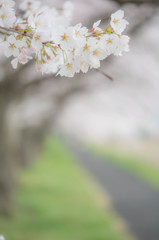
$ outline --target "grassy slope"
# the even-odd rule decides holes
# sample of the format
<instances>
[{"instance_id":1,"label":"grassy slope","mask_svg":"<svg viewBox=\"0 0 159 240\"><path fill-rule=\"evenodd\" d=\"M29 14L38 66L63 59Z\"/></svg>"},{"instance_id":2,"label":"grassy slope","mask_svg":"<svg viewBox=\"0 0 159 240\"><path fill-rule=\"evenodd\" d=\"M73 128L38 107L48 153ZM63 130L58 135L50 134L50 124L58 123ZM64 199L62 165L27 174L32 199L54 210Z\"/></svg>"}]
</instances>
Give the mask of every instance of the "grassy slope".
<instances>
[{"instance_id":1,"label":"grassy slope","mask_svg":"<svg viewBox=\"0 0 159 240\"><path fill-rule=\"evenodd\" d=\"M140 177L149 183L159 188L159 168L156 166L146 161L140 159L139 157L127 154L112 148L110 148L106 146L94 146L90 148L92 149L94 153L96 153L118 165L126 169L131 172Z\"/></svg>"},{"instance_id":2,"label":"grassy slope","mask_svg":"<svg viewBox=\"0 0 159 240\"><path fill-rule=\"evenodd\" d=\"M72 161L70 155L60 142L55 139L53 140L48 140L39 161L33 166L23 172L21 178L21 185L17 195L18 206L14 216L10 219L0 218L0 235L3 234L6 238L6 240L124 240L128 240L128 237L116 228L115 218L109 210L102 206L96 191L89 180L84 174Z\"/></svg>"}]
</instances>

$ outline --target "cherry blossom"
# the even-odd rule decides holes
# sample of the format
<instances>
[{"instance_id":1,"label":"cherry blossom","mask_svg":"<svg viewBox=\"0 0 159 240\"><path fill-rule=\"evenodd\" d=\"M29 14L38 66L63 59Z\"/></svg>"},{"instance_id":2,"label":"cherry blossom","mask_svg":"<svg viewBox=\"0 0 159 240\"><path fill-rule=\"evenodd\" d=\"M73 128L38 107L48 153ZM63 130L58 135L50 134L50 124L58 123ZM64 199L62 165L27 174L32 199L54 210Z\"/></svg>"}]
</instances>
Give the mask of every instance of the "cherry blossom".
<instances>
[{"instance_id":1,"label":"cherry blossom","mask_svg":"<svg viewBox=\"0 0 159 240\"><path fill-rule=\"evenodd\" d=\"M5 42L4 41L5 51L5 56L8 57L12 56L17 57L19 53L19 48L18 50L17 45L16 38L13 36L9 36Z\"/></svg>"},{"instance_id":2,"label":"cherry blossom","mask_svg":"<svg viewBox=\"0 0 159 240\"><path fill-rule=\"evenodd\" d=\"M63 6L63 10L62 14L67 18L71 20L73 15L74 5L73 6L72 2L65 2Z\"/></svg>"},{"instance_id":3,"label":"cherry blossom","mask_svg":"<svg viewBox=\"0 0 159 240\"><path fill-rule=\"evenodd\" d=\"M33 58L29 56L27 56L27 52L25 48L23 47L21 50L20 55L19 53L18 57L14 58L11 62L12 65L14 69L16 69L18 65L18 63L25 64L31 59Z\"/></svg>"},{"instance_id":4,"label":"cherry blossom","mask_svg":"<svg viewBox=\"0 0 159 240\"><path fill-rule=\"evenodd\" d=\"M15 6L15 2L12 0L0 0L0 6L6 7L10 7L11 8Z\"/></svg>"},{"instance_id":5,"label":"cherry blossom","mask_svg":"<svg viewBox=\"0 0 159 240\"><path fill-rule=\"evenodd\" d=\"M14 6L13 2L14 3L13 1L4 1L6 0L2 1L2 0L0 2L0 26L5 27L5 26L8 27L12 27L16 19L15 14L15 13L12 8Z\"/></svg>"},{"instance_id":6,"label":"cherry blossom","mask_svg":"<svg viewBox=\"0 0 159 240\"><path fill-rule=\"evenodd\" d=\"M122 34L128 23L124 18L124 12L120 10L113 14L112 13L110 24L107 25L105 29L100 28L101 19L94 23L91 29L86 28L80 23L74 26L71 26L70 21L72 17L73 9L72 3L67 2L60 8L50 8L47 6L42 6L40 2L41 1L25 0L20 4L21 16L15 17L14 5L14 1L10 0L0 0L0 29L5 35L0 41L0 48L2 48L6 57L12 57L11 62L13 68L18 68L18 63L25 64L35 56L36 62L36 70L45 73L52 73L58 75L69 77L73 77L75 73L81 72L85 73L90 69L100 67L100 61L103 60L112 54L116 56L122 56L123 52L129 52L129 37Z\"/></svg>"},{"instance_id":7,"label":"cherry blossom","mask_svg":"<svg viewBox=\"0 0 159 240\"><path fill-rule=\"evenodd\" d=\"M26 0L22 1L22 2L19 7L20 9L21 10L25 12L29 11L36 12L36 10L38 10L41 4L40 5L40 1L30 0Z\"/></svg>"},{"instance_id":8,"label":"cherry blossom","mask_svg":"<svg viewBox=\"0 0 159 240\"><path fill-rule=\"evenodd\" d=\"M124 19L124 11L120 10L117 11L117 12L111 15L111 23L110 21L111 26L116 33L119 34L120 34L125 30L126 26L127 24L128 26L128 22Z\"/></svg>"}]
</instances>

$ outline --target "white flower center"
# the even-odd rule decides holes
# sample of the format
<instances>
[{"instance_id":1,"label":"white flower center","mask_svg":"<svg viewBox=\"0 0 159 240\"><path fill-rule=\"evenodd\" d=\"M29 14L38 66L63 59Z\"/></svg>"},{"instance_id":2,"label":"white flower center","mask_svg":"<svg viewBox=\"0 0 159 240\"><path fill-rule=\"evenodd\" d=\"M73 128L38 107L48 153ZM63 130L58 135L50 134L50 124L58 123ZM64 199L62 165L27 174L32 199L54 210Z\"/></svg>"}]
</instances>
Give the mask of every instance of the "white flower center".
<instances>
[{"instance_id":1,"label":"white flower center","mask_svg":"<svg viewBox=\"0 0 159 240\"><path fill-rule=\"evenodd\" d=\"M1 16L2 19L4 20L6 17L7 16L3 13Z\"/></svg>"},{"instance_id":2,"label":"white flower center","mask_svg":"<svg viewBox=\"0 0 159 240\"><path fill-rule=\"evenodd\" d=\"M14 50L16 48L14 44L10 44L9 48L12 50Z\"/></svg>"}]
</instances>

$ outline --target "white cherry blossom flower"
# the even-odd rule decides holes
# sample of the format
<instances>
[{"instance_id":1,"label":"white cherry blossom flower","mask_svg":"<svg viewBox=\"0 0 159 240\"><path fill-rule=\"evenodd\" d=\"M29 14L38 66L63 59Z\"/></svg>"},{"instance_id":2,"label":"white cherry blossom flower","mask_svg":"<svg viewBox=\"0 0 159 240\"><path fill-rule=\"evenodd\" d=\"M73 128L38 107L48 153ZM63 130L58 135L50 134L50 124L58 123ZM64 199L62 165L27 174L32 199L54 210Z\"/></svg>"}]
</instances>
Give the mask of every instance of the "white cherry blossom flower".
<instances>
[{"instance_id":1,"label":"white cherry blossom flower","mask_svg":"<svg viewBox=\"0 0 159 240\"><path fill-rule=\"evenodd\" d=\"M58 73L56 72L60 69L58 68L63 65L63 59L62 55L57 55L57 56L51 59L50 61L46 62L46 64L42 64L40 72L41 71L43 73L55 73L53 74Z\"/></svg>"},{"instance_id":2,"label":"white cherry blossom flower","mask_svg":"<svg viewBox=\"0 0 159 240\"><path fill-rule=\"evenodd\" d=\"M14 36L10 36L6 39L8 40L4 43L5 45L5 49L6 47L5 52L5 56L8 57L12 56L17 57L19 53L19 49L17 47L17 42L15 37Z\"/></svg>"},{"instance_id":3,"label":"white cherry blossom flower","mask_svg":"<svg viewBox=\"0 0 159 240\"><path fill-rule=\"evenodd\" d=\"M39 8L41 4L40 1L30 0L23 0L19 7L21 9L19 10L25 11L29 11L27 10L34 12L36 12Z\"/></svg>"},{"instance_id":4,"label":"white cherry blossom flower","mask_svg":"<svg viewBox=\"0 0 159 240\"><path fill-rule=\"evenodd\" d=\"M128 21L127 22L124 18L123 20L124 16L124 11L120 10L117 11L117 12L111 15L111 23L110 21L111 26L115 32L116 33L120 35L125 29L127 24L128 25L129 24Z\"/></svg>"},{"instance_id":5,"label":"white cherry blossom flower","mask_svg":"<svg viewBox=\"0 0 159 240\"><path fill-rule=\"evenodd\" d=\"M32 41L31 42L31 46L38 51L43 47L43 43L47 41L49 41L49 34L44 32L36 32L33 37Z\"/></svg>"},{"instance_id":6,"label":"white cherry blossom flower","mask_svg":"<svg viewBox=\"0 0 159 240\"><path fill-rule=\"evenodd\" d=\"M68 62L63 65L62 66L60 70L57 75L59 75L69 77L73 77L76 72L76 67L74 63L70 63Z\"/></svg>"},{"instance_id":7,"label":"white cherry blossom flower","mask_svg":"<svg viewBox=\"0 0 159 240\"><path fill-rule=\"evenodd\" d=\"M24 65L25 64L31 59L33 58L22 53L20 53L20 55L12 60L11 63L13 68L16 69L18 65L18 63L20 63Z\"/></svg>"},{"instance_id":8,"label":"white cherry blossom flower","mask_svg":"<svg viewBox=\"0 0 159 240\"><path fill-rule=\"evenodd\" d=\"M129 42L130 38L128 36L124 35L122 35L122 36L118 38L118 43L116 49L114 53L114 55L118 56L122 56L123 54L121 53L125 52L129 52L130 48L129 47Z\"/></svg>"},{"instance_id":9,"label":"white cherry blossom flower","mask_svg":"<svg viewBox=\"0 0 159 240\"><path fill-rule=\"evenodd\" d=\"M82 27L82 26L81 22L80 24L78 24L73 27L72 26L72 31L71 35L72 35L74 40L75 40L74 44L75 50L75 55L80 55L82 50L86 43L86 36L88 32L88 29L86 27Z\"/></svg>"},{"instance_id":10,"label":"white cherry blossom flower","mask_svg":"<svg viewBox=\"0 0 159 240\"><path fill-rule=\"evenodd\" d=\"M115 50L117 46L118 42L118 36L115 34L107 34L102 36L99 44L100 46L107 55L108 56L114 53Z\"/></svg>"},{"instance_id":11,"label":"white cherry blossom flower","mask_svg":"<svg viewBox=\"0 0 159 240\"><path fill-rule=\"evenodd\" d=\"M105 59L107 56L107 54L105 50L104 52L101 48L97 48L93 50L95 51L92 52L92 58L96 58L100 60L100 61Z\"/></svg>"},{"instance_id":12,"label":"white cherry blossom flower","mask_svg":"<svg viewBox=\"0 0 159 240\"><path fill-rule=\"evenodd\" d=\"M3 5L4 7L8 7L9 8L10 7L11 8L15 6L15 2L12 0L0 0L0 6Z\"/></svg>"},{"instance_id":13,"label":"white cherry blossom flower","mask_svg":"<svg viewBox=\"0 0 159 240\"><path fill-rule=\"evenodd\" d=\"M82 38L86 38L85 37L88 32L88 29L86 27L82 27L82 24L80 23L76 25L72 28L73 30L74 38L78 39Z\"/></svg>"},{"instance_id":14,"label":"white cherry blossom flower","mask_svg":"<svg viewBox=\"0 0 159 240\"><path fill-rule=\"evenodd\" d=\"M49 14L45 14L45 10L44 12L40 11L37 11L35 15L35 13L29 15L28 19L28 23L34 30L39 31L46 31L47 28L48 30L49 22Z\"/></svg>"},{"instance_id":15,"label":"white cherry blossom flower","mask_svg":"<svg viewBox=\"0 0 159 240\"><path fill-rule=\"evenodd\" d=\"M69 1L66 1L63 6L63 15L69 19L72 19L74 7L73 3Z\"/></svg>"},{"instance_id":16,"label":"white cherry blossom flower","mask_svg":"<svg viewBox=\"0 0 159 240\"><path fill-rule=\"evenodd\" d=\"M11 9L13 8L5 7L2 5L2 7L0 9L0 26L5 27L12 27L16 19L15 14L15 12Z\"/></svg>"},{"instance_id":17,"label":"white cherry blossom flower","mask_svg":"<svg viewBox=\"0 0 159 240\"><path fill-rule=\"evenodd\" d=\"M93 37L88 37L90 38L87 38L85 46L83 48L83 54L85 57L91 53L92 53L95 48L96 48L97 40L97 39Z\"/></svg>"},{"instance_id":18,"label":"white cherry blossom flower","mask_svg":"<svg viewBox=\"0 0 159 240\"><path fill-rule=\"evenodd\" d=\"M17 37L12 35L8 37L7 38L3 43L4 48L5 46L5 56L8 57L12 56L17 57L20 53L22 50L22 49L27 47L27 45L24 38L20 39L22 40L18 40L15 38Z\"/></svg>"},{"instance_id":19,"label":"white cherry blossom flower","mask_svg":"<svg viewBox=\"0 0 159 240\"><path fill-rule=\"evenodd\" d=\"M81 61L80 64L81 71L84 73L87 73L89 69L90 66L87 62Z\"/></svg>"},{"instance_id":20,"label":"white cherry blossom flower","mask_svg":"<svg viewBox=\"0 0 159 240\"><path fill-rule=\"evenodd\" d=\"M25 64L31 59L33 58L27 55L28 53L27 48L26 47L22 47L20 50L20 52L18 56L11 61L11 63L14 69L16 69L18 65L18 63Z\"/></svg>"},{"instance_id":21,"label":"white cherry blossom flower","mask_svg":"<svg viewBox=\"0 0 159 240\"><path fill-rule=\"evenodd\" d=\"M93 24L93 29L95 29L100 25L101 21L102 20L99 20Z\"/></svg>"},{"instance_id":22,"label":"white cherry blossom flower","mask_svg":"<svg viewBox=\"0 0 159 240\"><path fill-rule=\"evenodd\" d=\"M60 27L62 28L57 29L55 34L52 37L53 42L57 43L56 44L61 46L61 47L64 51L69 49L73 49L75 46L75 41L72 35L72 30L71 26L70 28L66 28Z\"/></svg>"}]
</instances>

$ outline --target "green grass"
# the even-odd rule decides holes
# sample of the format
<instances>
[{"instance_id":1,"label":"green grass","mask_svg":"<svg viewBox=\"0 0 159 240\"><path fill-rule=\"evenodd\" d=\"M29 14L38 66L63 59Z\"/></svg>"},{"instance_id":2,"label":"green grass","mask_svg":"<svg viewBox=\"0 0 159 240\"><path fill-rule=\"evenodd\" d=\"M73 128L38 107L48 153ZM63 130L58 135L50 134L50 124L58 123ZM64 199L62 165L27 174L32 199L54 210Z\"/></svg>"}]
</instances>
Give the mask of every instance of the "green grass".
<instances>
[{"instance_id":1,"label":"green grass","mask_svg":"<svg viewBox=\"0 0 159 240\"><path fill-rule=\"evenodd\" d=\"M17 207L14 216L10 219L0 217L0 233L6 237L6 240L128 240L129 238L125 233L116 226L116 218L112 212L101 203L101 196L99 196L99 192L92 183L90 179L86 175L74 162L70 154L60 141L56 139L48 139L45 145L43 152L36 163L21 174L21 183L17 193Z\"/></svg>"},{"instance_id":2,"label":"green grass","mask_svg":"<svg viewBox=\"0 0 159 240\"><path fill-rule=\"evenodd\" d=\"M115 164L116 164L121 167L141 178L145 180L148 183L158 188L159 188L159 167L158 167L154 165L149 162L145 161L139 157L134 155L127 154L113 148L105 146L91 146L91 150L95 153L101 156Z\"/></svg>"}]
</instances>

